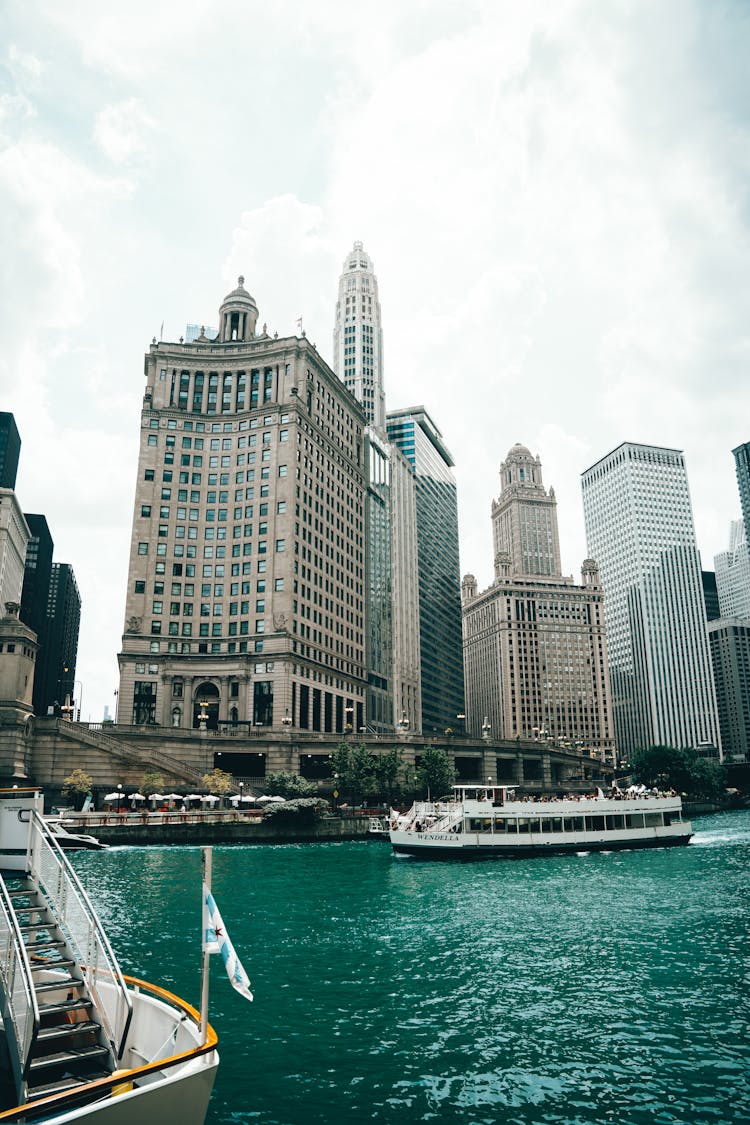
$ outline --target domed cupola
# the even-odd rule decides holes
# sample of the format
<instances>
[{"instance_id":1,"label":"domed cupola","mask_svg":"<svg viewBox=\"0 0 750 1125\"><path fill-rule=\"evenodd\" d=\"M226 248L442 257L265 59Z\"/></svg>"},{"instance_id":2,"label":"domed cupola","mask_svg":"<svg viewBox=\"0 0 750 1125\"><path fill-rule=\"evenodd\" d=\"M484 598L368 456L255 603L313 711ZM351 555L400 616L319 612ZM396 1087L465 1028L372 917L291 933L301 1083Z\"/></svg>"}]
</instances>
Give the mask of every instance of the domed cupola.
<instances>
[{"instance_id":1,"label":"domed cupola","mask_svg":"<svg viewBox=\"0 0 750 1125\"><path fill-rule=\"evenodd\" d=\"M255 300L244 287L244 277L239 276L237 288L226 296L219 310L219 320L220 324L218 342L222 343L251 341L255 335L255 329L258 317L258 310Z\"/></svg>"}]
</instances>

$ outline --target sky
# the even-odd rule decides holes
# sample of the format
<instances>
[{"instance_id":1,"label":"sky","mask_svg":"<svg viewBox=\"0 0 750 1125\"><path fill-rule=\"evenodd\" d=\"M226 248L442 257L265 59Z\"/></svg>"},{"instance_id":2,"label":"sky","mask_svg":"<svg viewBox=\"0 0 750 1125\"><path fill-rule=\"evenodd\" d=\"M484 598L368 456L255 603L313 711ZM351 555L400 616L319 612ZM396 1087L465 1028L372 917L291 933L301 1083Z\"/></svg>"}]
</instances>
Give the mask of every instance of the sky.
<instances>
[{"instance_id":1,"label":"sky","mask_svg":"<svg viewBox=\"0 0 750 1125\"><path fill-rule=\"evenodd\" d=\"M24 511L45 513L55 542L55 560L73 565L83 602L76 691L83 718L99 722L117 687L144 382L143 357L153 336L177 340L188 323L215 325L220 302L242 273L271 334L293 335L298 321L329 362L338 278L353 241L361 240L374 262L381 299L388 409L425 404L456 461L462 573L475 573L481 589L492 580L491 502L499 493L499 466L515 441L541 456L545 484L556 489L564 572L578 576L585 552L580 473L624 439L684 449L703 565L728 545L729 522L741 515L731 448L750 439L750 4L745 0L380 0L377 5L350 0L127 0L2 0L0 15L0 408L14 413L23 440L16 492Z\"/></svg>"}]
</instances>

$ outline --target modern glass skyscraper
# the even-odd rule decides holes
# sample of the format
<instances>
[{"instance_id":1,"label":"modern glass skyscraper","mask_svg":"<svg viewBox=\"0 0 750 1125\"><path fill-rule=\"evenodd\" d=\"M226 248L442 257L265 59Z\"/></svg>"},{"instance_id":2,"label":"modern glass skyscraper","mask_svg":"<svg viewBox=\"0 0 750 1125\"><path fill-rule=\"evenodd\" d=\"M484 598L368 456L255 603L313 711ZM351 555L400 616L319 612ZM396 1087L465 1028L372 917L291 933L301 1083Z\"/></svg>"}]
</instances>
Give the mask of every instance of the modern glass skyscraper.
<instances>
[{"instance_id":1,"label":"modern glass skyscraper","mask_svg":"<svg viewBox=\"0 0 750 1125\"><path fill-rule=\"evenodd\" d=\"M45 515L24 513L30 532L30 537L27 545L20 614L21 620L36 633L38 642L37 667L41 670L44 660L45 638L47 630L47 605L52 572L53 542ZM42 673L36 675L33 696L35 714L46 715L48 701L45 697L46 687Z\"/></svg>"},{"instance_id":2,"label":"modern glass skyscraper","mask_svg":"<svg viewBox=\"0 0 750 1125\"><path fill-rule=\"evenodd\" d=\"M701 575L684 457L682 451L635 443L623 443L581 474L588 553L599 565L605 600L605 610L616 736L620 752L628 754L641 747L657 744L684 747L708 742L720 746Z\"/></svg>"},{"instance_id":3,"label":"modern glass skyscraper","mask_svg":"<svg viewBox=\"0 0 750 1125\"><path fill-rule=\"evenodd\" d=\"M344 263L339 285L334 332L334 369L350 392L362 405L369 424L382 432L385 427L385 396L383 374L383 347L380 309L377 280L370 257L364 252L362 241L357 241Z\"/></svg>"},{"instance_id":4,"label":"modern glass skyscraper","mask_svg":"<svg viewBox=\"0 0 750 1125\"><path fill-rule=\"evenodd\" d=\"M0 488L15 489L18 465L20 455L21 441L13 413L0 412Z\"/></svg>"},{"instance_id":5,"label":"modern glass skyscraper","mask_svg":"<svg viewBox=\"0 0 750 1125\"><path fill-rule=\"evenodd\" d=\"M465 713L462 645L457 497L452 458L435 424L423 406L387 412L387 436L411 464L416 484L416 510L422 693L422 728L424 734L456 728L457 718Z\"/></svg>"},{"instance_id":6,"label":"modern glass skyscraper","mask_svg":"<svg viewBox=\"0 0 750 1125\"><path fill-rule=\"evenodd\" d=\"M41 715L54 703L64 704L67 696L73 700L81 611L81 600L72 566L64 563L53 563L47 601L46 627L43 632L36 676L41 679L42 687L34 689L35 707Z\"/></svg>"}]
</instances>

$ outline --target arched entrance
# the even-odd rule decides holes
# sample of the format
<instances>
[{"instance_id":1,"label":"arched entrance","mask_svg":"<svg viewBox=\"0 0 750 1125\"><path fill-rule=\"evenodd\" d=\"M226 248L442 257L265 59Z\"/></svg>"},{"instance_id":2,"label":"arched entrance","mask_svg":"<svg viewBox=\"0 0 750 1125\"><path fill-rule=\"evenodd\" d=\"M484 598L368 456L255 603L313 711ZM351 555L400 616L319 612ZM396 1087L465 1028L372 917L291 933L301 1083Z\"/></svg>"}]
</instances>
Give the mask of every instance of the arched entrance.
<instances>
[{"instance_id":1,"label":"arched entrance","mask_svg":"<svg viewBox=\"0 0 750 1125\"><path fill-rule=\"evenodd\" d=\"M194 694L193 711L193 729L199 729L203 720L207 729L214 730L218 729L219 711L219 689L213 684L209 682L204 682L199 685Z\"/></svg>"}]
</instances>

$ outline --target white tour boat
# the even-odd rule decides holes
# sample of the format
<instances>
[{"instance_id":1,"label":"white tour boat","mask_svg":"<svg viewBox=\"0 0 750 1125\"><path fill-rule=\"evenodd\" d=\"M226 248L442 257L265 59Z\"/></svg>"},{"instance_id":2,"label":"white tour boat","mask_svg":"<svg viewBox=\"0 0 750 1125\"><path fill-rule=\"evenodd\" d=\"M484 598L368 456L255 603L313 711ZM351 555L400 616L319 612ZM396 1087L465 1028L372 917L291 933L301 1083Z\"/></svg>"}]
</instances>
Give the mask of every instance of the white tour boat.
<instances>
[{"instance_id":1,"label":"white tour boat","mask_svg":"<svg viewBox=\"0 0 750 1125\"><path fill-rule=\"evenodd\" d=\"M94 908L43 816L42 794L37 790L0 790L0 1097L0 1123L42 1121L50 1125L157 1125L179 1121L181 1125L203 1125L218 1064L217 1038L206 1017L207 999L200 1012L164 989L122 974Z\"/></svg>"},{"instance_id":2,"label":"white tour boat","mask_svg":"<svg viewBox=\"0 0 750 1125\"><path fill-rule=\"evenodd\" d=\"M429 858L524 857L548 854L687 845L692 835L691 823L683 818L679 795L618 791L606 797L599 789L596 795L516 799L514 787L472 784L454 785L452 796L438 801L416 802L406 814L391 814L389 836L395 853Z\"/></svg>"}]
</instances>

